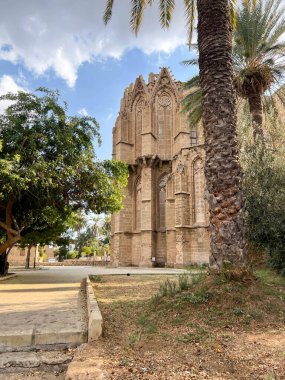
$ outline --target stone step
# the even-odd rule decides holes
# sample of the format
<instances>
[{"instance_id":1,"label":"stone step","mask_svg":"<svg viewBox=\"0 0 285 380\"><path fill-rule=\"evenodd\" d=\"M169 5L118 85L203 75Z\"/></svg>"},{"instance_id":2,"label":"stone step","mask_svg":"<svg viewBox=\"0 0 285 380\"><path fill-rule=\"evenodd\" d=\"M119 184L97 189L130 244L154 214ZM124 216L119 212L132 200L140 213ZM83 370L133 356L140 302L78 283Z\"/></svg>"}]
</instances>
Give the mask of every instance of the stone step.
<instances>
[{"instance_id":1,"label":"stone step","mask_svg":"<svg viewBox=\"0 0 285 380\"><path fill-rule=\"evenodd\" d=\"M7 369L11 370L12 368L16 369L23 368L36 368L42 366L51 366L68 364L72 360L73 354L73 350L65 352L65 351L38 351L28 352L8 352L0 354L0 373Z\"/></svg>"},{"instance_id":2,"label":"stone step","mask_svg":"<svg viewBox=\"0 0 285 380\"><path fill-rule=\"evenodd\" d=\"M31 347L39 345L66 344L70 344L79 345L87 341L87 329L82 329L70 328L63 326L59 323L54 326L48 325L47 327L39 329L25 327L23 330L17 329L13 331L0 331L0 352L15 350L15 351L22 347L22 350L25 351L25 347Z\"/></svg>"}]
</instances>

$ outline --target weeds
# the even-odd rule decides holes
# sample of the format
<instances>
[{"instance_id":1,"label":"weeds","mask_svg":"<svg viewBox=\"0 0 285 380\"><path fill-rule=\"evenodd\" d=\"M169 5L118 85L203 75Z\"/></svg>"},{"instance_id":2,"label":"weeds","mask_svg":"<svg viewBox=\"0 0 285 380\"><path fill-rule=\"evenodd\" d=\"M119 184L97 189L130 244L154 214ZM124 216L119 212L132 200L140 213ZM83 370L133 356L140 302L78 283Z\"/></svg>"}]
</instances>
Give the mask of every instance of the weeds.
<instances>
[{"instance_id":1,"label":"weeds","mask_svg":"<svg viewBox=\"0 0 285 380\"><path fill-rule=\"evenodd\" d=\"M207 303L210 297L210 293L202 290L203 291L201 291L194 293L187 293L182 296L183 301L185 301L195 305L196 304L198 304Z\"/></svg>"},{"instance_id":2,"label":"weeds","mask_svg":"<svg viewBox=\"0 0 285 380\"><path fill-rule=\"evenodd\" d=\"M102 278L100 276L96 275L89 275L90 280L91 282L100 283L102 282Z\"/></svg>"},{"instance_id":3,"label":"weeds","mask_svg":"<svg viewBox=\"0 0 285 380\"><path fill-rule=\"evenodd\" d=\"M141 332L136 332L138 333L130 334L128 337L127 341L128 345L132 346L133 345L139 342L141 338Z\"/></svg>"},{"instance_id":4,"label":"weeds","mask_svg":"<svg viewBox=\"0 0 285 380\"><path fill-rule=\"evenodd\" d=\"M178 293L180 293L187 290L191 288L196 284L200 282L205 276L205 274L201 272L197 274L192 274L190 275L186 273L178 276L178 282L167 279L164 283L160 285L158 296L161 297L172 296Z\"/></svg>"},{"instance_id":5,"label":"weeds","mask_svg":"<svg viewBox=\"0 0 285 380\"><path fill-rule=\"evenodd\" d=\"M178 342L181 342L186 344L191 343L199 343L206 340L206 339L210 338L211 334L206 330L205 329L200 327L201 328L198 328L194 331L189 332L180 336L176 338Z\"/></svg>"},{"instance_id":6,"label":"weeds","mask_svg":"<svg viewBox=\"0 0 285 380\"><path fill-rule=\"evenodd\" d=\"M258 321L262 321L264 319L263 315L260 311L256 310L251 310L249 313L250 317L255 320Z\"/></svg>"},{"instance_id":7,"label":"weeds","mask_svg":"<svg viewBox=\"0 0 285 380\"><path fill-rule=\"evenodd\" d=\"M177 283L168 279L163 283L165 284L161 284L159 288L159 293L161 297L170 296L172 296L179 292L177 285Z\"/></svg>"},{"instance_id":8,"label":"weeds","mask_svg":"<svg viewBox=\"0 0 285 380\"><path fill-rule=\"evenodd\" d=\"M151 334L156 332L157 330L157 326L150 320L144 315L143 315L138 319L137 323L142 329L145 332Z\"/></svg>"},{"instance_id":9,"label":"weeds","mask_svg":"<svg viewBox=\"0 0 285 380\"><path fill-rule=\"evenodd\" d=\"M234 315L239 316L245 315L244 314L244 312L241 308L237 307L233 309L233 311Z\"/></svg>"}]
</instances>

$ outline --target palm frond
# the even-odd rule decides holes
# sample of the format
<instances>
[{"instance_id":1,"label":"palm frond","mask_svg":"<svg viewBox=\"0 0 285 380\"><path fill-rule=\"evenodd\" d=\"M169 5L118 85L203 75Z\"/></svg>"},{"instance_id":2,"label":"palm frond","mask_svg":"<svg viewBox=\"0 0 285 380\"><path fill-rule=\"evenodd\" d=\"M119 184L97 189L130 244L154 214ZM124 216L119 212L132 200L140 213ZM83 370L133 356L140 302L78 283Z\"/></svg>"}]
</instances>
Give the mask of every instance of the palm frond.
<instances>
[{"instance_id":1,"label":"palm frond","mask_svg":"<svg viewBox=\"0 0 285 380\"><path fill-rule=\"evenodd\" d=\"M263 89L267 89L273 85L285 75L285 71L282 64L285 54L285 44L279 41L280 37L285 34L285 20L283 11L280 8L281 0L267 0L266 2L260 1L254 6L248 8L245 4L237 14L237 29L234 34L234 46L233 57L235 68L235 73L239 73L240 81L236 77L236 81L241 87L250 82L259 84L255 78L259 77L258 81L263 83Z\"/></svg>"},{"instance_id":2,"label":"palm frond","mask_svg":"<svg viewBox=\"0 0 285 380\"><path fill-rule=\"evenodd\" d=\"M190 90L195 87L199 87L200 85L200 79L199 75L197 75L193 77L189 80L185 82L184 81L183 88L186 90Z\"/></svg>"},{"instance_id":3,"label":"palm frond","mask_svg":"<svg viewBox=\"0 0 285 380\"><path fill-rule=\"evenodd\" d=\"M197 125L201 121L202 115L202 93L200 85L200 79L199 75L198 74L183 84L183 89L187 90L187 94L182 101L183 109L182 107L182 112L187 114L189 123L191 125Z\"/></svg>"},{"instance_id":4,"label":"palm frond","mask_svg":"<svg viewBox=\"0 0 285 380\"><path fill-rule=\"evenodd\" d=\"M231 0L230 3L230 11L231 19L233 30L236 30L237 21L236 10L236 0Z\"/></svg>"},{"instance_id":5,"label":"palm frond","mask_svg":"<svg viewBox=\"0 0 285 380\"><path fill-rule=\"evenodd\" d=\"M254 8L256 5L256 0L244 0L243 3L244 6L248 9L249 9L253 6Z\"/></svg>"},{"instance_id":6,"label":"palm frond","mask_svg":"<svg viewBox=\"0 0 285 380\"><path fill-rule=\"evenodd\" d=\"M160 0L159 4L160 14L160 22L162 27L165 28L169 28L172 17L173 12L175 7L175 0Z\"/></svg>"},{"instance_id":7,"label":"palm frond","mask_svg":"<svg viewBox=\"0 0 285 380\"><path fill-rule=\"evenodd\" d=\"M274 94L280 102L283 107L285 107L285 85L284 85L280 87Z\"/></svg>"},{"instance_id":8,"label":"palm frond","mask_svg":"<svg viewBox=\"0 0 285 380\"><path fill-rule=\"evenodd\" d=\"M112 16L112 12L114 1L115 0L107 0L105 9L103 17L104 24L107 25L107 24L110 20Z\"/></svg>"},{"instance_id":9,"label":"palm frond","mask_svg":"<svg viewBox=\"0 0 285 380\"><path fill-rule=\"evenodd\" d=\"M196 59L183 60L181 63L182 65L187 66L194 65L198 65L198 59L194 58Z\"/></svg>"},{"instance_id":10,"label":"palm frond","mask_svg":"<svg viewBox=\"0 0 285 380\"><path fill-rule=\"evenodd\" d=\"M130 23L132 31L137 35L138 32L141 25L143 14L144 11L146 6L149 5L149 1L145 0L131 0L132 7L131 10L131 16Z\"/></svg>"},{"instance_id":11,"label":"palm frond","mask_svg":"<svg viewBox=\"0 0 285 380\"><path fill-rule=\"evenodd\" d=\"M182 112L186 113L189 123L190 126L197 125L202 119L202 105L201 107L202 96L201 89L200 91L194 94L192 94L193 96L188 95L187 99L187 103L185 103L184 108L183 106Z\"/></svg>"},{"instance_id":12,"label":"palm frond","mask_svg":"<svg viewBox=\"0 0 285 380\"><path fill-rule=\"evenodd\" d=\"M188 34L188 43L190 49L192 42L193 35L195 22L196 8L196 0L184 0L185 13L186 19L186 23Z\"/></svg>"}]
</instances>

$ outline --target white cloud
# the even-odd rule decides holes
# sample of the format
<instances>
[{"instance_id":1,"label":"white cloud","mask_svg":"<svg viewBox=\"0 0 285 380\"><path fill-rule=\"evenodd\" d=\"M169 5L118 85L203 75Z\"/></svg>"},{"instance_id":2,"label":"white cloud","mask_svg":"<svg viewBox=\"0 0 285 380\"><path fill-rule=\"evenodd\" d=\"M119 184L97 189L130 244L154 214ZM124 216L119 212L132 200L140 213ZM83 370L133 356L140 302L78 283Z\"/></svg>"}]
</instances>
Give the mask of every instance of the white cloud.
<instances>
[{"instance_id":1,"label":"white cloud","mask_svg":"<svg viewBox=\"0 0 285 380\"><path fill-rule=\"evenodd\" d=\"M13 77L12 77L8 75L2 75L4 76L0 77L0 96L5 94L9 92L15 93L19 91L25 91L24 88L23 88L17 84ZM10 101L3 100L1 101L0 102L0 113L3 113L4 111L11 103Z\"/></svg>"},{"instance_id":2,"label":"white cloud","mask_svg":"<svg viewBox=\"0 0 285 380\"><path fill-rule=\"evenodd\" d=\"M137 38L131 33L129 25L130 1L126 0L115 1L113 17L109 25L105 27L102 21L102 16L106 0L24 0L13 0L5 1L1 0L0 29L0 59L4 59L14 63L21 63L37 75L41 75L52 68L58 76L62 78L72 87L76 81L78 68L82 64L93 60L111 57L119 59L126 49L130 49L136 47L148 54L157 51L169 53L186 41L186 30L184 23L183 2L178 2L170 30L168 31L161 30L158 19L158 11L156 5L146 11L142 26Z\"/></svg>"},{"instance_id":3,"label":"white cloud","mask_svg":"<svg viewBox=\"0 0 285 380\"><path fill-rule=\"evenodd\" d=\"M89 116L89 114L87 110L85 109L87 108L82 107L84 108L82 108L78 110L78 114L82 116Z\"/></svg>"},{"instance_id":4,"label":"white cloud","mask_svg":"<svg viewBox=\"0 0 285 380\"><path fill-rule=\"evenodd\" d=\"M106 118L107 121L111 120L113 118L114 114L113 113L109 113Z\"/></svg>"}]
</instances>

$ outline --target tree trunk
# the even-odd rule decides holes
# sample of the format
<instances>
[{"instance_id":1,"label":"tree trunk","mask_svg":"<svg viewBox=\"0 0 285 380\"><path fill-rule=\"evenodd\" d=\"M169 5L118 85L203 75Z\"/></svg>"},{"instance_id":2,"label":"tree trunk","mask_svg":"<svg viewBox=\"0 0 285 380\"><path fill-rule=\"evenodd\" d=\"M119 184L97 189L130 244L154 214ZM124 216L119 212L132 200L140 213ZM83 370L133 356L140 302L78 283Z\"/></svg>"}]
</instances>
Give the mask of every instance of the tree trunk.
<instances>
[{"instance_id":1,"label":"tree trunk","mask_svg":"<svg viewBox=\"0 0 285 380\"><path fill-rule=\"evenodd\" d=\"M30 265L30 256L32 245L29 245L28 248L28 250L26 258L25 269L29 269Z\"/></svg>"},{"instance_id":2,"label":"tree trunk","mask_svg":"<svg viewBox=\"0 0 285 380\"><path fill-rule=\"evenodd\" d=\"M5 253L0 254L0 276L6 275L8 273L7 256L8 256L5 251Z\"/></svg>"},{"instance_id":3,"label":"tree trunk","mask_svg":"<svg viewBox=\"0 0 285 380\"><path fill-rule=\"evenodd\" d=\"M210 266L220 270L225 263L235 267L244 267L247 262L247 253L244 223L244 201L241 189L241 170L238 159L238 149L236 135L236 102L233 81L232 56L232 38L230 16L228 0L197 0L198 14L198 37L200 80L202 91L203 124L204 128L206 156L205 171L208 195L210 216L210 233L211 249Z\"/></svg>"},{"instance_id":4,"label":"tree trunk","mask_svg":"<svg viewBox=\"0 0 285 380\"><path fill-rule=\"evenodd\" d=\"M33 247L35 247L35 252L34 261L34 265L33 265L35 269L36 267L36 263L38 260L38 245L37 244Z\"/></svg>"},{"instance_id":5,"label":"tree trunk","mask_svg":"<svg viewBox=\"0 0 285 380\"><path fill-rule=\"evenodd\" d=\"M264 136L262 127L263 125L263 110L262 97L260 93L256 92L255 92L248 95L248 99L250 111L251 116L253 125L253 133L254 141L256 141L258 137L259 139L260 137L262 144L264 141Z\"/></svg>"},{"instance_id":6,"label":"tree trunk","mask_svg":"<svg viewBox=\"0 0 285 380\"><path fill-rule=\"evenodd\" d=\"M17 231L12 226L12 219L13 201L10 199L7 203L5 213L5 223L2 221L0 221L0 228L2 228L5 232L7 236L7 240L2 244L0 244L0 255L5 254L7 250L11 248L16 243L21 240L21 231L16 224Z\"/></svg>"}]
</instances>

